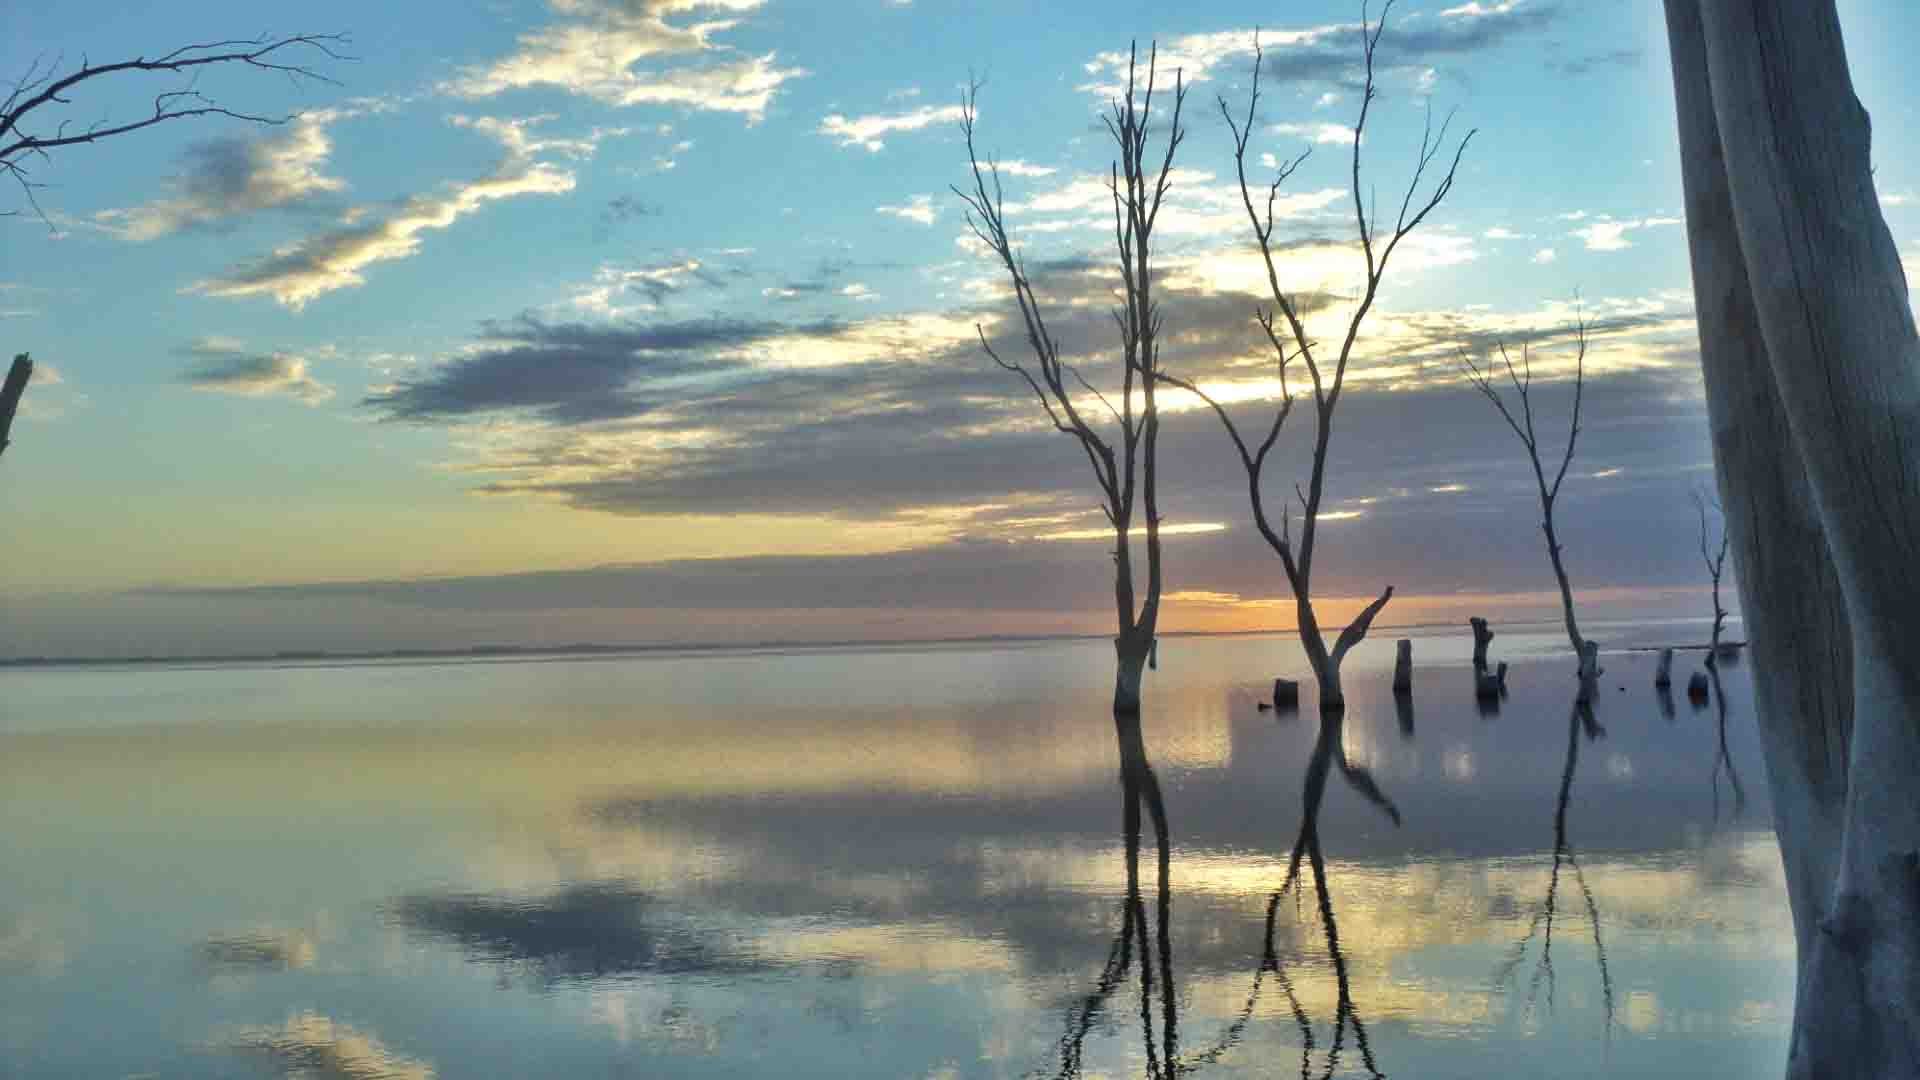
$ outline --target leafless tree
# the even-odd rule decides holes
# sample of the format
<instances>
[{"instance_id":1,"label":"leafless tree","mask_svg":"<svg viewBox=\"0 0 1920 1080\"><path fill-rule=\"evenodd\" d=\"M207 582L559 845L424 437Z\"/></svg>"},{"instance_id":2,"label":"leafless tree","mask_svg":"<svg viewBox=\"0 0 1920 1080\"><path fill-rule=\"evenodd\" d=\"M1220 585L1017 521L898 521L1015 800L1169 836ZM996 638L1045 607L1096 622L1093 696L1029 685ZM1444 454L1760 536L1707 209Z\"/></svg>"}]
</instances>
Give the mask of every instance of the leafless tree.
<instances>
[{"instance_id":1,"label":"leafless tree","mask_svg":"<svg viewBox=\"0 0 1920 1080\"><path fill-rule=\"evenodd\" d=\"M1798 946L1796 1007L1786 1073L1795 1078L1920 1078L1920 773L1920 405L1920 345L1899 250L1881 212L1873 175L1869 118L1853 89L1834 0L1667 0L1666 9L1699 340L1718 485L1751 650L1757 716Z\"/></svg>"},{"instance_id":2,"label":"leafless tree","mask_svg":"<svg viewBox=\"0 0 1920 1080\"><path fill-rule=\"evenodd\" d=\"M1720 588L1725 564L1729 551L1730 539L1724 524L1724 513L1717 502L1711 501L1697 488L1692 494L1700 522L1700 552L1711 578L1714 615L1707 661L1709 667L1716 666L1723 625L1728 612L1722 607ZM1708 512L1709 505L1723 520L1717 552L1712 548Z\"/></svg>"},{"instance_id":3,"label":"leafless tree","mask_svg":"<svg viewBox=\"0 0 1920 1080\"><path fill-rule=\"evenodd\" d=\"M1576 349L1573 394L1566 446L1549 484L1533 413L1531 347L1523 343L1521 362L1516 366L1504 341L1496 345L1502 368L1520 403L1517 417L1496 384L1499 374L1490 356L1483 365L1464 350L1457 354L1470 382L1491 401L1528 452L1542 509L1542 525L1550 560L1559 587L1566 633L1579 661L1580 701L1591 702L1597 693L1598 666L1597 644L1583 637L1578 627L1573 595L1563 558L1563 549L1556 531L1554 509L1577 446L1584 387L1584 359L1587 348L1587 328L1583 317L1574 328Z\"/></svg>"},{"instance_id":4,"label":"leafless tree","mask_svg":"<svg viewBox=\"0 0 1920 1080\"><path fill-rule=\"evenodd\" d=\"M220 40L183 46L151 59L144 57L95 65L83 56L77 68L66 68L61 57L37 57L0 102L0 170L16 182L29 204L45 220L34 192L45 185L31 179L30 164L50 159L50 150L103 140L175 120L217 116L276 126L292 117L271 116L230 108L194 88L193 81L205 68L226 66L251 68L280 74L294 81L334 82L299 58L343 60L344 34L295 34ZM138 73L184 76L188 82L159 92L152 99L150 111L119 123L100 118L80 122L72 117L75 94L113 82L116 86Z\"/></svg>"},{"instance_id":5,"label":"leafless tree","mask_svg":"<svg viewBox=\"0 0 1920 1080\"><path fill-rule=\"evenodd\" d=\"M1178 70L1160 161L1153 163L1150 154L1158 50L1151 48L1143 87L1137 80L1137 44L1131 54L1124 96L1111 102L1103 120L1119 151L1110 171L1115 240L1125 300L1112 314L1120 334L1123 375L1118 407L1065 358L1047 325L1041 300L1006 226L1001 176L994 158L982 159L975 143L976 97L981 84L974 82L964 96L962 126L971 165L971 189L952 188L968 206L968 222L975 236L993 252L1009 277L1032 361L1004 357L978 326L982 347L996 364L1021 378L1039 401L1053 427L1077 441L1092 468L1114 539L1117 673L1114 708L1137 713L1144 668L1153 649L1163 582L1157 476L1159 337L1164 317L1153 295L1152 235L1169 184L1172 161L1184 137L1180 116L1186 92ZM1146 593L1137 598L1130 540L1137 505L1145 517ZM1095 408L1111 419L1118 435L1103 434L1105 425Z\"/></svg>"},{"instance_id":6,"label":"leafless tree","mask_svg":"<svg viewBox=\"0 0 1920 1080\"><path fill-rule=\"evenodd\" d=\"M1274 255L1274 205L1281 187L1308 156L1307 152L1281 165L1267 188L1264 209L1257 206L1247 176L1247 151L1256 124L1263 55L1256 36L1251 90L1243 116L1238 117L1223 96L1217 103L1232 132L1240 193L1266 270L1272 308L1257 307L1255 317L1273 351L1282 396L1263 437L1252 445L1223 406L1193 381L1162 372L1159 379L1194 394L1213 409L1234 444L1247 475L1251 511L1260 534L1279 557L1295 600L1297 628L1318 684L1322 709L1345 707L1339 672L1346 653L1363 639L1372 622L1393 595L1391 585L1361 611L1329 647L1313 605L1312 586L1319 516L1326 493L1326 470L1334 422L1355 345L1397 247L1451 191L1462 155L1474 132L1460 139L1443 174L1422 197L1422 182L1446 145L1449 120L1435 134L1429 118L1415 167L1390 231L1382 233L1376 212L1361 185L1361 151L1370 108L1375 99L1374 60L1391 1L1375 23L1363 9L1361 35L1365 76L1352 150L1351 183L1357 237L1366 269L1360 298L1343 331L1337 353L1326 358L1305 326L1301 299L1283 289ZM1288 369L1296 359L1303 363L1310 379L1316 427L1313 456L1306 489L1293 485L1301 506L1302 523L1297 542L1290 529L1291 503L1284 505L1277 530L1267 509L1262 481L1263 468L1295 405Z\"/></svg>"}]
</instances>

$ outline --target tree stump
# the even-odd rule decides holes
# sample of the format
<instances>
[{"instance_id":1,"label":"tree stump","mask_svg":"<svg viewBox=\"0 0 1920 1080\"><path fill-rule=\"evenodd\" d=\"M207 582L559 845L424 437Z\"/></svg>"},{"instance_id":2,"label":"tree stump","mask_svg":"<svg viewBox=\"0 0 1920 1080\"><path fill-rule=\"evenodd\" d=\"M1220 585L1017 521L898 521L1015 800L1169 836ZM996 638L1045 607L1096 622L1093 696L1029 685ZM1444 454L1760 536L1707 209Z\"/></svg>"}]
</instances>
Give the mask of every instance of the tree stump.
<instances>
[{"instance_id":1,"label":"tree stump","mask_svg":"<svg viewBox=\"0 0 1920 1080\"><path fill-rule=\"evenodd\" d=\"M1487 668L1487 648L1494 636L1485 618L1473 617L1469 619L1474 637L1474 647L1473 662L1476 670L1483 671Z\"/></svg>"},{"instance_id":2,"label":"tree stump","mask_svg":"<svg viewBox=\"0 0 1920 1080\"><path fill-rule=\"evenodd\" d=\"M1273 704L1276 709L1297 708L1299 700L1299 681L1282 678L1275 678L1273 692Z\"/></svg>"},{"instance_id":3,"label":"tree stump","mask_svg":"<svg viewBox=\"0 0 1920 1080\"><path fill-rule=\"evenodd\" d=\"M1673 648L1669 647L1661 650L1654 679L1655 687L1662 688L1671 686L1671 668L1674 652Z\"/></svg>"},{"instance_id":4,"label":"tree stump","mask_svg":"<svg viewBox=\"0 0 1920 1080\"><path fill-rule=\"evenodd\" d=\"M1406 694L1411 692L1412 646L1411 639L1399 639L1396 644L1396 662L1392 686L1396 694Z\"/></svg>"},{"instance_id":5,"label":"tree stump","mask_svg":"<svg viewBox=\"0 0 1920 1080\"><path fill-rule=\"evenodd\" d=\"M1709 700L1710 686L1709 676L1703 672L1695 672L1690 677L1687 688L1687 693L1690 701L1697 706L1706 704Z\"/></svg>"}]
</instances>

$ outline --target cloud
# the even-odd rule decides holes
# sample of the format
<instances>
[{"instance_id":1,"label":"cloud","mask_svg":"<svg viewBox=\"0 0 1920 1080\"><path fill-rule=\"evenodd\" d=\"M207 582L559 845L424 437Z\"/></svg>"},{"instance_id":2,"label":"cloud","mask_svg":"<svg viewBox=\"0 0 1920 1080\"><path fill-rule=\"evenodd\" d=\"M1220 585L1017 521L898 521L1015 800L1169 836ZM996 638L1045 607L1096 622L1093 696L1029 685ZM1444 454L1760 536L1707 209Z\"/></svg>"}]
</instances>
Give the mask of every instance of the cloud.
<instances>
[{"instance_id":1,"label":"cloud","mask_svg":"<svg viewBox=\"0 0 1920 1080\"><path fill-rule=\"evenodd\" d=\"M806 74L803 69L778 67L776 53L742 56L710 39L736 25L733 19L674 23L668 17L708 11L740 14L758 9L764 0L549 0L560 20L520 36L515 53L491 63L469 67L440 89L463 97L486 97L515 89L552 86L611 105L667 104L702 110L743 113L757 122L783 83ZM674 57L712 54L722 56L691 66L664 66Z\"/></svg>"},{"instance_id":2,"label":"cloud","mask_svg":"<svg viewBox=\"0 0 1920 1080\"><path fill-rule=\"evenodd\" d=\"M876 212L890 215L917 222L923 225L932 225L939 211L934 203L932 195L920 194L911 197L906 204L895 206L877 206Z\"/></svg>"},{"instance_id":3,"label":"cloud","mask_svg":"<svg viewBox=\"0 0 1920 1080\"><path fill-rule=\"evenodd\" d=\"M1529 238L1528 234L1520 234L1499 225L1486 230L1481 234L1483 238L1491 240L1512 240Z\"/></svg>"},{"instance_id":4,"label":"cloud","mask_svg":"<svg viewBox=\"0 0 1920 1080\"><path fill-rule=\"evenodd\" d=\"M306 358L287 352L252 352L235 340L217 337L203 337L177 350L179 354L196 358L201 361L182 375L182 381L195 389L256 397L285 394L310 405L322 404L334 395L334 390L311 376Z\"/></svg>"},{"instance_id":5,"label":"cloud","mask_svg":"<svg viewBox=\"0 0 1920 1080\"><path fill-rule=\"evenodd\" d=\"M1547 62L1547 70L1566 77L1575 77L1606 68L1637 69L1643 65L1644 53L1639 47L1615 49L1585 54L1576 57L1551 60Z\"/></svg>"},{"instance_id":6,"label":"cloud","mask_svg":"<svg viewBox=\"0 0 1920 1080\"><path fill-rule=\"evenodd\" d=\"M546 323L529 314L516 319L487 326L483 346L441 366L422 378L403 381L370 394L363 403L391 421L438 422L493 412L521 412L548 423L566 425L640 416L658 407L667 390L661 383L690 376L710 376L739 370L741 364L712 353L764 340L788 329L783 324L716 319L646 324ZM654 393L640 393L639 385L650 382Z\"/></svg>"},{"instance_id":7,"label":"cloud","mask_svg":"<svg viewBox=\"0 0 1920 1080\"><path fill-rule=\"evenodd\" d=\"M603 132L577 139L540 140L529 131L538 118L511 120L455 116L452 122L500 140L507 153L491 172L474 180L457 183L434 193L411 195L395 208L365 224L357 223L371 212L363 208L350 212L342 226L308 236L268 255L193 284L188 291L223 297L266 295L297 311L316 297L335 290L364 284L363 270L375 262L408 257L418 251L423 231L445 228L489 202L526 194L559 194L575 188L574 173L532 155L552 151L571 158L590 155Z\"/></svg>"},{"instance_id":8,"label":"cloud","mask_svg":"<svg viewBox=\"0 0 1920 1080\"><path fill-rule=\"evenodd\" d=\"M903 113L865 115L851 118L837 113L825 116L816 130L820 134L837 139L843 147L860 146L872 153L884 149L883 136L898 132L917 131L934 124L958 124L964 114L960 105L926 106Z\"/></svg>"},{"instance_id":9,"label":"cloud","mask_svg":"<svg viewBox=\"0 0 1920 1080\"><path fill-rule=\"evenodd\" d=\"M670 259L636 267L604 265L596 271L592 284L577 289L571 301L573 306L610 318L624 318L633 315L642 307L659 309L676 296L690 289L724 290L735 280L749 276L747 271L738 267L714 266L702 259L690 256L679 256ZM641 303L628 302L637 297Z\"/></svg>"},{"instance_id":10,"label":"cloud","mask_svg":"<svg viewBox=\"0 0 1920 1080\"><path fill-rule=\"evenodd\" d=\"M1434 65L1442 60L1467 58L1503 47L1526 34L1546 29L1562 17L1559 5L1517 0L1505 3L1470 3L1443 10L1438 20L1395 19L1380 41L1375 68L1431 84ZM1330 104L1328 93L1356 92L1362 84L1360 29L1357 23L1323 25L1288 31L1260 30L1260 42L1265 55L1263 80L1320 91L1320 104ZM1239 68L1252 61L1254 29L1250 28L1176 37L1161 47L1157 62L1162 73L1178 67L1189 84L1212 78L1224 64ZM1082 87L1104 100L1121 92L1130 55L1125 51L1100 52L1084 68L1093 79Z\"/></svg>"},{"instance_id":11,"label":"cloud","mask_svg":"<svg viewBox=\"0 0 1920 1080\"><path fill-rule=\"evenodd\" d=\"M1617 251L1632 247L1633 243L1626 237L1629 232L1645 228L1680 225L1684 224L1684 219L1673 217L1651 217L1636 219L1615 219L1602 217L1590 224L1574 230L1569 234L1582 240L1587 250L1596 251ZM1580 220L1584 214L1575 216L1561 215L1570 220Z\"/></svg>"},{"instance_id":12,"label":"cloud","mask_svg":"<svg viewBox=\"0 0 1920 1080\"><path fill-rule=\"evenodd\" d=\"M1342 124L1332 123L1303 124L1299 123L1280 123L1268 127L1271 133L1296 136L1321 144L1351 145L1356 137L1353 129Z\"/></svg>"},{"instance_id":13,"label":"cloud","mask_svg":"<svg viewBox=\"0 0 1920 1080\"><path fill-rule=\"evenodd\" d=\"M1557 251L1551 247L1542 247L1533 254L1530 261L1536 264L1546 264L1554 262L1557 258Z\"/></svg>"},{"instance_id":14,"label":"cloud","mask_svg":"<svg viewBox=\"0 0 1920 1080\"><path fill-rule=\"evenodd\" d=\"M94 214L95 220L136 241L149 240L184 228L205 226L262 209L300 204L320 194L344 191L346 183L321 171L333 147L325 128L348 112L325 110L296 116L284 128L257 135L220 137L191 144L184 153L185 170L171 181L174 194L128 209L111 209Z\"/></svg>"}]
</instances>

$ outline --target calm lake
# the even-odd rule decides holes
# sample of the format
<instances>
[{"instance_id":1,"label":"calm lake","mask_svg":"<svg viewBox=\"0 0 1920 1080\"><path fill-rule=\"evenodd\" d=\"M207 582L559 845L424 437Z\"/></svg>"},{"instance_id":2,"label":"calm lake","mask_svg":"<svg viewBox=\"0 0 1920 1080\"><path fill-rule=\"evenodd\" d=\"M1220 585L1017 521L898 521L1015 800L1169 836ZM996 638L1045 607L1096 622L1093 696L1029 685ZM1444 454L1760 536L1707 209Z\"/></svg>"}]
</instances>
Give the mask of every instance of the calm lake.
<instances>
[{"instance_id":1,"label":"calm lake","mask_svg":"<svg viewBox=\"0 0 1920 1080\"><path fill-rule=\"evenodd\" d=\"M1780 1074L1792 1004L1793 943L1744 663L1726 666L1723 699L1695 708L1683 690L1702 653L1681 653L1670 704L1652 690L1653 656L1629 647L1704 640L1702 623L1601 625L1605 695L1588 718L1573 710L1573 663L1555 627L1499 627L1492 654L1512 662L1511 695L1492 713L1475 706L1465 626L1415 632L1415 697L1403 708L1388 690L1396 630L1381 631L1347 659L1345 722L1256 710L1274 675L1307 671L1291 637L1164 638L1137 726L1111 715L1112 647L1101 641L679 653L530 661L12 670L0 684L0 1077L1113 1077L1191 1075L1755 1077Z\"/></svg>"}]
</instances>

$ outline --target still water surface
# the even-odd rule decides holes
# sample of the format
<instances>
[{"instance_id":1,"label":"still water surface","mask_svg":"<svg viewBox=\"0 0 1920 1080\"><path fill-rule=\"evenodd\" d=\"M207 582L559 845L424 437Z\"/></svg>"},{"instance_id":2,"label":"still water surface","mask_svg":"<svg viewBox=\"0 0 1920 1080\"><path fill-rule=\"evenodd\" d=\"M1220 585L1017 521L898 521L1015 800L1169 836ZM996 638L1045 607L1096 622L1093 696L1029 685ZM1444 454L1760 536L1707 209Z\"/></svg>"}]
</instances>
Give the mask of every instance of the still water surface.
<instances>
[{"instance_id":1,"label":"still water surface","mask_svg":"<svg viewBox=\"0 0 1920 1080\"><path fill-rule=\"evenodd\" d=\"M1514 662L1511 696L1492 714L1473 703L1464 628L1416 635L1416 697L1402 708L1387 691L1393 631L1349 656L1345 722L1255 710L1273 673L1306 669L1288 638L1166 639L1137 724L1109 713L1113 653L1103 642L703 653L535 661L8 671L0 680L0 1077L1238 1076L1763 1076L1780 1072L1791 1005L1793 944L1743 668L1724 672L1726 714L1654 695L1651 656L1624 646L1699 639L1698 626L1603 627L1606 696L1589 717L1573 710L1571 665L1550 630L1501 632L1493 652Z\"/></svg>"}]
</instances>

